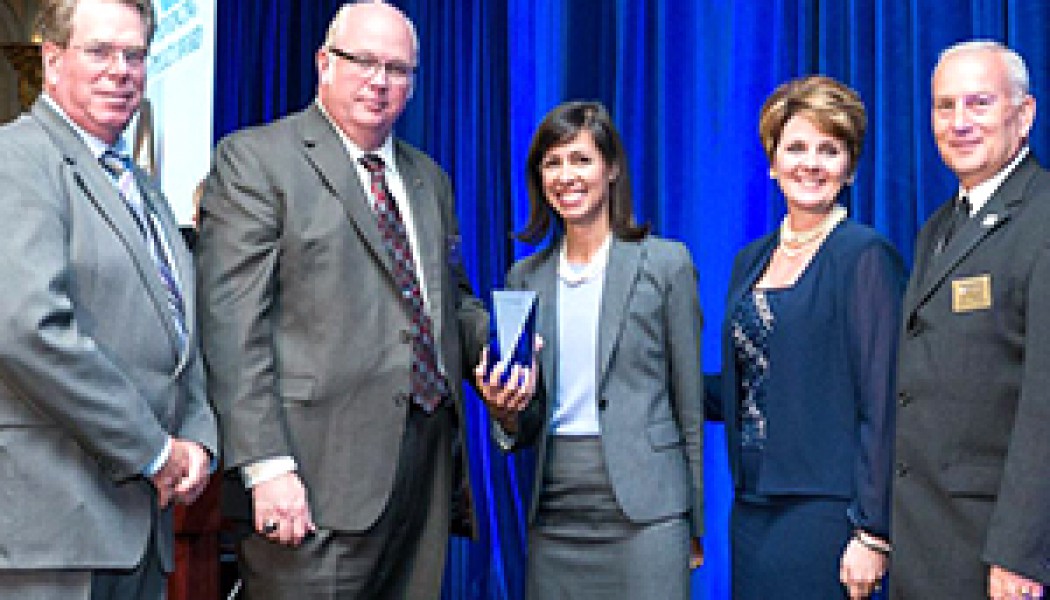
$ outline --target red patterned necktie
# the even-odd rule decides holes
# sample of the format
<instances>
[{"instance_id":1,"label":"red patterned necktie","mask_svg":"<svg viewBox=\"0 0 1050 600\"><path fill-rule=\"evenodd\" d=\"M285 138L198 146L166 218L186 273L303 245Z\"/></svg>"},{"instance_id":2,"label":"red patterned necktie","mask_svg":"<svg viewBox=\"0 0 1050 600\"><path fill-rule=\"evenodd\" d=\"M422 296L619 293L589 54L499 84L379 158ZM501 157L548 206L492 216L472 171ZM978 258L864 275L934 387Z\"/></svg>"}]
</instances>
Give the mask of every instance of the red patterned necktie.
<instances>
[{"instance_id":1,"label":"red patterned necktie","mask_svg":"<svg viewBox=\"0 0 1050 600\"><path fill-rule=\"evenodd\" d=\"M409 308L413 326L412 345L412 400L429 413L439 406L448 393L448 385L438 366L432 323L426 311L406 228L385 178L385 166L382 158L374 154L364 154L360 160L371 175L371 190L374 201L374 210L385 245L394 265L394 278Z\"/></svg>"}]
</instances>

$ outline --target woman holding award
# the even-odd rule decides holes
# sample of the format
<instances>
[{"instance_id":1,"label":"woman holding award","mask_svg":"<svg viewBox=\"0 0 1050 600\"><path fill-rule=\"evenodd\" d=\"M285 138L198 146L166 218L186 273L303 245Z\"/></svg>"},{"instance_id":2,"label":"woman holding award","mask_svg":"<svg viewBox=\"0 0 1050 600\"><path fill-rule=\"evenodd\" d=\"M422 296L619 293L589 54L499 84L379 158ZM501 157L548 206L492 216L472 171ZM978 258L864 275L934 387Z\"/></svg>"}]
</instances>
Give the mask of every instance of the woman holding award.
<instances>
[{"instance_id":1,"label":"woman holding award","mask_svg":"<svg viewBox=\"0 0 1050 600\"><path fill-rule=\"evenodd\" d=\"M568 102L549 112L535 133L526 163L531 216L519 239L537 244L554 228L549 245L513 266L507 276L507 287L537 292L536 334L545 342L538 355L540 383L531 402L522 407L511 390L501 394L495 383L505 365L489 368L486 355L475 373L493 418L494 437L506 451L536 445L537 469L529 513L528 598L689 598L689 566L703 561L699 543L703 532L702 455L703 399L700 353L701 318L694 267L688 250L679 243L657 238L634 221L627 163L619 136L603 106L593 102Z\"/></svg>"}]
</instances>

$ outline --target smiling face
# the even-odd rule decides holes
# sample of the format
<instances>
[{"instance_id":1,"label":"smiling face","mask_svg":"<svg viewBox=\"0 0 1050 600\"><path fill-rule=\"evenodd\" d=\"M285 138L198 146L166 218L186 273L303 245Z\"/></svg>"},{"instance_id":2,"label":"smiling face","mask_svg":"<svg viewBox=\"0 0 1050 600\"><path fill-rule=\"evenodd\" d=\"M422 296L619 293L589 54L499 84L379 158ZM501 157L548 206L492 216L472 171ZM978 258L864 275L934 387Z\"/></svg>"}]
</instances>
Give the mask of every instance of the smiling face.
<instances>
[{"instance_id":1,"label":"smiling face","mask_svg":"<svg viewBox=\"0 0 1050 600\"><path fill-rule=\"evenodd\" d=\"M932 127L938 148L945 163L958 177L962 185L968 189L991 178L1009 163L1027 138L1034 117L1035 103L1031 96L1022 95L1010 84L1005 63L996 51L986 50L960 53L945 58L935 72L933 79Z\"/></svg>"},{"instance_id":2,"label":"smiling face","mask_svg":"<svg viewBox=\"0 0 1050 600\"><path fill-rule=\"evenodd\" d=\"M146 82L146 68L144 63L128 60L127 56L140 55L147 47L146 27L141 13L129 6L113 0L81 0L75 9L71 34L67 44L61 45L48 41L42 47L46 92L79 127L108 144L116 141L140 105Z\"/></svg>"},{"instance_id":3,"label":"smiling face","mask_svg":"<svg viewBox=\"0 0 1050 600\"><path fill-rule=\"evenodd\" d=\"M785 123L773 157L772 171L780 186L786 199L789 212L823 213L828 211L848 178L850 161L846 143L842 140L821 131L806 117L796 114Z\"/></svg>"},{"instance_id":4,"label":"smiling face","mask_svg":"<svg viewBox=\"0 0 1050 600\"><path fill-rule=\"evenodd\" d=\"M539 166L543 192L547 201L568 228L590 226L609 228L609 198L610 182L617 177L617 170L606 162L595 143L592 134L584 129L569 141L552 147L544 154Z\"/></svg>"}]
</instances>

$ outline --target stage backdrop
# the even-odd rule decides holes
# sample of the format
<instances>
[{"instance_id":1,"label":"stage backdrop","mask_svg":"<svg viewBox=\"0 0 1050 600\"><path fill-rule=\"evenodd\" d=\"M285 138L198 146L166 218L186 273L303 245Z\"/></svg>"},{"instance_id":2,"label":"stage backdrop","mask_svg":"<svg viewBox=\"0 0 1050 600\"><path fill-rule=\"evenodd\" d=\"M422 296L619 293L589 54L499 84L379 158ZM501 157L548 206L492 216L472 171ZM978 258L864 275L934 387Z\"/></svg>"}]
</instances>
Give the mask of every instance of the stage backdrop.
<instances>
[{"instance_id":1,"label":"stage backdrop","mask_svg":"<svg viewBox=\"0 0 1050 600\"><path fill-rule=\"evenodd\" d=\"M887 234L910 263L914 236L924 219L953 192L956 183L939 160L929 129L929 77L939 49L972 36L1002 40L1019 50L1029 63L1035 97L1050 103L1050 47L1045 24L1050 22L1050 3L1039 0L765 0L758 2L675 0L406 0L396 2L417 24L422 44L416 91L397 132L429 153L450 172L457 190L465 260L479 295L499 286L509 262L529 251L508 236L525 222L527 203L522 168L532 130L545 113L560 101L576 98L599 99L608 105L624 135L635 186L637 212L661 234L684 241L692 251L700 274L701 298L705 313L704 368L719 370L717 335L730 266L735 252L748 241L772 229L783 214L782 200L770 181L756 132L756 116L763 99L778 83L801 74L827 73L857 88L868 107L870 128L856 182L846 199L851 215ZM315 86L314 55L327 23L340 2L333 0L218 2L215 131L217 136L300 109L312 100ZM453 541L444 597L455 599L521 599L526 545L522 494L531 479L531 456L505 458L489 442L484 410L473 397L468 404L473 479L482 516L480 543ZM694 577L697 598L728 598L726 522L730 494L720 425L707 425L707 563ZM1050 161L1050 122L1038 115L1032 141L1037 155Z\"/></svg>"}]
</instances>

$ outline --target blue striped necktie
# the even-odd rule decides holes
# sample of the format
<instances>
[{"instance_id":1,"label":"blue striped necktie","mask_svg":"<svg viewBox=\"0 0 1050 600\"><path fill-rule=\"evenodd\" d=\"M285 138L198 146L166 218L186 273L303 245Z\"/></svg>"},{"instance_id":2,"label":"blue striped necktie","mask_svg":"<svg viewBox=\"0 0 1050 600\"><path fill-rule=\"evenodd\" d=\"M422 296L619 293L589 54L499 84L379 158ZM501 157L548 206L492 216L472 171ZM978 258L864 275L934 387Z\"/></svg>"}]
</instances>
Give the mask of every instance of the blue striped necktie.
<instances>
[{"instance_id":1,"label":"blue striped necktie","mask_svg":"<svg viewBox=\"0 0 1050 600\"><path fill-rule=\"evenodd\" d=\"M183 294L176 271L171 263L167 248L158 228L152 209L139 192L131 165L130 158L111 149L107 149L99 159L103 167L115 182L122 197L145 242L162 281L166 294L168 307L183 343L186 339L185 308Z\"/></svg>"}]
</instances>

